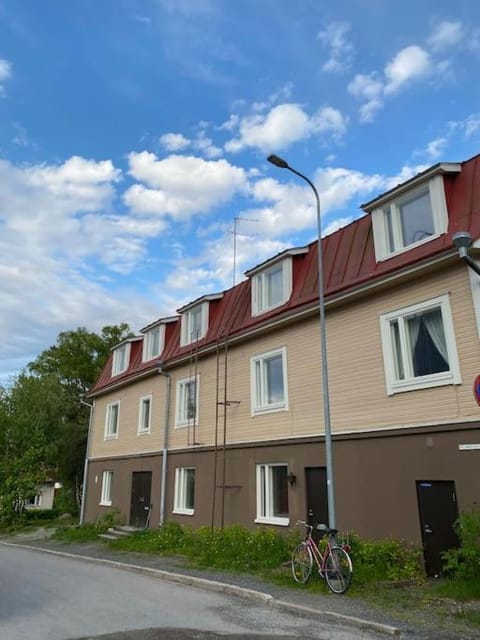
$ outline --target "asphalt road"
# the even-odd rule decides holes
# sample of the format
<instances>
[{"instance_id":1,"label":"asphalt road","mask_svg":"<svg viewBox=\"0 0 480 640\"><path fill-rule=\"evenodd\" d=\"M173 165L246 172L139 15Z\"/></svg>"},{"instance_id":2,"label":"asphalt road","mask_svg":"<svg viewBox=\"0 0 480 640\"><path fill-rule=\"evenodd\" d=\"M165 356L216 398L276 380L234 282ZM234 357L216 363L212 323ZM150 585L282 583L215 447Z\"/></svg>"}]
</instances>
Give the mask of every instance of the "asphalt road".
<instances>
[{"instance_id":1,"label":"asphalt road","mask_svg":"<svg viewBox=\"0 0 480 640\"><path fill-rule=\"evenodd\" d=\"M156 578L109 566L101 566L75 559L56 556L19 548L0 546L0 640L47 640L92 639L107 633L105 640L207 640L228 634L226 640L245 638L313 640L370 640L379 636L356 629L345 629L300 616L269 608L257 602L233 596L166 582Z\"/></svg>"}]
</instances>

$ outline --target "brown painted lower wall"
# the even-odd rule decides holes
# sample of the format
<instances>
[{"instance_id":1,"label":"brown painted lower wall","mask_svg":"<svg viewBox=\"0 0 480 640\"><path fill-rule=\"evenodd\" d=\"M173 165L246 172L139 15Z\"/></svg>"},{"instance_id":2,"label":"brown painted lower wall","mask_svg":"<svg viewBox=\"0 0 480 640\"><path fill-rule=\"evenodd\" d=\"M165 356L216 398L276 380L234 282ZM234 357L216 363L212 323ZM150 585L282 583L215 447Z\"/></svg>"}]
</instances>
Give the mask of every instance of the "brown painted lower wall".
<instances>
[{"instance_id":1,"label":"brown painted lower wall","mask_svg":"<svg viewBox=\"0 0 480 640\"><path fill-rule=\"evenodd\" d=\"M369 538L393 537L420 544L421 535L416 490L416 481L450 480L455 482L460 512L480 505L480 450L460 451L458 445L480 443L479 423L456 427L442 427L406 432L388 432L336 437L333 445L337 527L344 531L354 531ZM288 488L290 525L306 517L305 469L309 467L323 467L325 458L324 444L313 440L294 441L228 448L225 453L225 483L223 483L223 451L217 451L217 488L214 492L215 453L211 450L192 450L168 453L168 467L165 518L194 526L230 524L237 523L253 528L256 515L256 465L260 463L287 463L289 471L296 475L296 483ZM162 454L150 456L97 460L89 462L85 517L87 521L93 521L110 509L99 505L103 470L114 471L112 507L120 510L123 522L129 523L132 472L152 471L151 515L150 527L159 525ZM195 467L195 512L192 516L172 514L175 467Z\"/></svg>"}]
</instances>

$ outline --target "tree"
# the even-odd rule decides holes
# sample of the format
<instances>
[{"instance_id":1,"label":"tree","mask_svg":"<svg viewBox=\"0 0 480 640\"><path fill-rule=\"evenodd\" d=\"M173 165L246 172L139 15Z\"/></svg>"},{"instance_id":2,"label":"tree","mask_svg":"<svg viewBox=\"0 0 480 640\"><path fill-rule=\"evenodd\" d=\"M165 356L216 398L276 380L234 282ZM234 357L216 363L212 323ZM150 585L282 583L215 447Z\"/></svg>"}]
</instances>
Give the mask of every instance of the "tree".
<instances>
[{"instance_id":1,"label":"tree","mask_svg":"<svg viewBox=\"0 0 480 640\"><path fill-rule=\"evenodd\" d=\"M16 379L8 390L0 389L0 509L3 514L19 505L35 492L35 488L49 477L61 481L65 487L72 490L79 507L89 419L89 410L82 400L95 383L107 361L111 348L132 334L129 325L123 324L103 327L100 334L88 331L83 327L60 333L55 344L42 352Z\"/></svg>"}]
</instances>

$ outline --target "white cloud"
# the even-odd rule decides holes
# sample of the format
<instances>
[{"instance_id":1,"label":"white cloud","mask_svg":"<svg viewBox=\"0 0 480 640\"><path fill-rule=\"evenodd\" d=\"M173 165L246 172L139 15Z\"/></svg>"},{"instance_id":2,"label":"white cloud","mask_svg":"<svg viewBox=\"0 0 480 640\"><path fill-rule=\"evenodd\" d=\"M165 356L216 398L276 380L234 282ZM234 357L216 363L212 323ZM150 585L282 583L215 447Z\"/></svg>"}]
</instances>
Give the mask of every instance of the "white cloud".
<instances>
[{"instance_id":1,"label":"white cloud","mask_svg":"<svg viewBox=\"0 0 480 640\"><path fill-rule=\"evenodd\" d=\"M198 157L173 155L161 160L149 151L129 154L130 175L144 184L135 184L124 193L123 200L135 213L169 215L177 219L188 219L192 214L207 213L219 205L229 201L238 192L246 191L247 185L247 178L244 170L229 163L224 159L208 161Z\"/></svg>"},{"instance_id":2,"label":"white cloud","mask_svg":"<svg viewBox=\"0 0 480 640\"><path fill-rule=\"evenodd\" d=\"M159 140L160 145L168 151L170 152L174 152L182 150L186 148L190 145L190 140L186 138L183 134L175 133L168 133L161 136Z\"/></svg>"},{"instance_id":3,"label":"white cloud","mask_svg":"<svg viewBox=\"0 0 480 640\"><path fill-rule=\"evenodd\" d=\"M467 140L480 131L480 112L471 114L463 120L457 121L450 121L448 124L448 128L451 134L457 132L461 132Z\"/></svg>"},{"instance_id":4,"label":"white cloud","mask_svg":"<svg viewBox=\"0 0 480 640\"><path fill-rule=\"evenodd\" d=\"M193 142L193 146L196 150L200 151L203 155L210 159L218 158L223 154L222 149L213 144L212 138L207 137L204 131L200 131L200 132L194 140Z\"/></svg>"},{"instance_id":5,"label":"white cloud","mask_svg":"<svg viewBox=\"0 0 480 640\"><path fill-rule=\"evenodd\" d=\"M412 45L403 49L396 55L392 61L387 64L384 71L386 80L385 89L385 93L388 94L396 92L405 84L417 78L425 76L430 70L431 66L431 61L429 53L422 48L416 45Z\"/></svg>"},{"instance_id":6,"label":"white cloud","mask_svg":"<svg viewBox=\"0 0 480 640\"><path fill-rule=\"evenodd\" d=\"M448 141L447 137L439 137L429 142L426 148L426 152L428 156L432 159L436 159L441 156L443 152Z\"/></svg>"},{"instance_id":7,"label":"white cloud","mask_svg":"<svg viewBox=\"0 0 480 640\"><path fill-rule=\"evenodd\" d=\"M291 103L285 103L274 107L265 115L256 114L248 116L238 122L239 136L232 139L225 144L225 150L232 152L237 152L248 147L253 147L265 152L284 149L296 142L310 137L314 135L330 134L338 138L345 133L347 125L347 119L338 111L330 107L324 107L311 116L306 113L299 104Z\"/></svg>"},{"instance_id":8,"label":"white cloud","mask_svg":"<svg viewBox=\"0 0 480 640\"><path fill-rule=\"evenodd\" d=\"M12 73L12 66L10 62L5 59L0 59L0 96L2 96L6 93L3 84L7 80L11 77Z\"/></svg>"},{"instance_id":9,"label":"white cloud","mask_svg":"<svg viewBox=\"0 0 480 640\"><path fill-rule=\"evenodd\" d=\"M329 49L329 59L322 65L322 70L326 72L340 72L348 69L351 67L354 49L349 38L350 25L345 22L332 22L323 30L319 32L318 38L323 45Z\"/></svg>"},{"instance_id":10,"label":"white cloud","mask_svg":"<svg viewBox=\"0 0 480 640\"><path fill-rule=\"evenodd\" d=\"M361 122L371 122L375 114L383 105L383 95L384 85L375 72L368 74L357 74L348 86L348 91L356 97L364 101L360 109L360 118Z\"/></svg>"},{"instance_id":11,"label":"white cloud","mask_svg":"<svg viewBox=\"0 0 480 640\"><path fill-rule=\"evenodd\" d=\"M351 223L353 221L353 217L343 217L341 218L337 218L327 225L322 231L322 237L328 236Z\"/></svg>"},{"instance_id":12,"label":"white cloud","mask_svg":"<svg viewBox=\"0 0 480 640\"><path fill-rule=\"evenodd\" d=\"M435 26L435 28L428 40L428 43L433 50L440 50L455 46L460 43L461 43L464 37L464 29L462 23L458 21L443 21Z\"/></svg>"}]
</instances>

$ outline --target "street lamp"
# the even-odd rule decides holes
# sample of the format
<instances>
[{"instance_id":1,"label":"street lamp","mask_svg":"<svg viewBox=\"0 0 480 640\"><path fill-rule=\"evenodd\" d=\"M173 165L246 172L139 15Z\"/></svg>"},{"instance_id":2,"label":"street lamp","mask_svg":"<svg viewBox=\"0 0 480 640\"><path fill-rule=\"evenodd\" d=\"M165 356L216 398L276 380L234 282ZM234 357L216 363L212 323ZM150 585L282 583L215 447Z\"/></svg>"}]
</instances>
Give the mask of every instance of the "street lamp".
<instances>
[{"instance_id":1,"label":"street lamp","mask_svg":"<svg viewBox=\"0 0 480 640\"><path fill-rule=\"evenodd\" d=\"M309 184L315 195L317 212L318 256L318 282L319 310L321 345L322 375L323 401L325 432L326 467L327 485L329 528L336 528L334 487L333 468L332 441L330 411L328 377L327 353L324 294L323 265L321 234L320 200L316 187L310 179L292 167L283 159L275 155L269 155L267 160L279 168L286 169L297 175Z\"/></svg>"}]
</instances>

